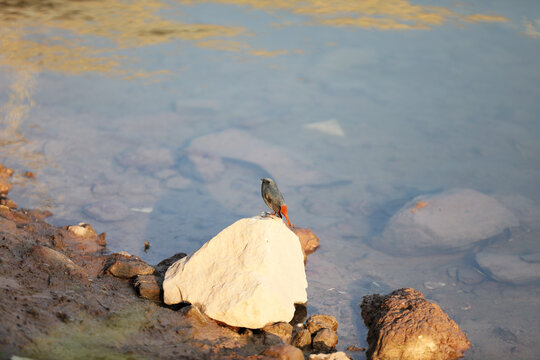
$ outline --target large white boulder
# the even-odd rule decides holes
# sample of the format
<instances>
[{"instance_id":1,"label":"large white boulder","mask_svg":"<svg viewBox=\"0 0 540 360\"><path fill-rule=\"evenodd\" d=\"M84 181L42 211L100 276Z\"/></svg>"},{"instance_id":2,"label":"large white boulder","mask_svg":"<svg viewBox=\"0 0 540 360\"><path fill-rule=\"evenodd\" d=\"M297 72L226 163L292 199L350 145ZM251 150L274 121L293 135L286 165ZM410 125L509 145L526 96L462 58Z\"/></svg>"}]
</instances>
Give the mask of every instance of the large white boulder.
<instances>
[{"instance_id":1,"label":"large white boulder","mask_svg":"<svg viewBox=\"0 0 540 360\"><path fill-rule=\"evenodd\" d=\"M261 328L270 323L292 320L295 310L294 304L307 302L307 283L304 266L304 259L298 237L277 217L254 217L239 220L222 231L193 254L178 261L169 267L165 275L163 286L165 303L172 304L186 301L198 307L209 317L232 326L251 328Z\"/></svg>"}]
</instances>

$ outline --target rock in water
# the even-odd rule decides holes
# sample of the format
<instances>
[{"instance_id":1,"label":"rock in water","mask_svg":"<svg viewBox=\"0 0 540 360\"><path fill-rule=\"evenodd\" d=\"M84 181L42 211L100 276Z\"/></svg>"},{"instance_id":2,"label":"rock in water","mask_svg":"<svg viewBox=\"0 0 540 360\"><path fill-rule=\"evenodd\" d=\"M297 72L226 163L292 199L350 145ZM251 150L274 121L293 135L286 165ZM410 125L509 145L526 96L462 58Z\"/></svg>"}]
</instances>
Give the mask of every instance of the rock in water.
<instances>
[{"instance_id":1,"label":"rock in water","mask_svg":"<svg viewBox=\"0 0 540 360\"><path fill-rule=\"evenodd\" d=\"M261 328L268 324L282 321L288 322L293 318L295 311L294 303L305 303L307 299L307 283L303 260L303 254L298 237L279 218L269 217L254 217L239 220L222 231L190 256L179 260L168 268L163 285L165 303L172 304L186 301L200 308L207 316L232 326L251 328Z\"/></svg>"},{"instance_id":2,"label":"rock in water","mask_svg":"<svg viewBox=\"0 0 540 360\"><path fill-rule=\"evenodd\" d=\"M388 253L400 255L424 255L448 251L457 251L466 250L475 245L476 242L492 237L500 233L505 229L519 224L515 215L492 197L470 189L455 189L432 195L422 195L405 204L389 221L381 237L375 240L373 245Z\"/></svg>"},{"instance_id":3,"label":"rock in water","mask_svg":"<svg viewBox=\"0 0 540 360\"><path fill-rule=\"evenodd\" d=\"M367 340L369 348L366 354L367 359L378 360L389 360L393 359L410 360L447 360L460 358L470 346L469 342L464 333L459 329L458 325L447 316L438 305L426 300L421 293L411 288L406 288L393 291L391 294L385 296L377 294L364 296L361 305L363 319L369 330Z\"/></svg>"}]
</instances>

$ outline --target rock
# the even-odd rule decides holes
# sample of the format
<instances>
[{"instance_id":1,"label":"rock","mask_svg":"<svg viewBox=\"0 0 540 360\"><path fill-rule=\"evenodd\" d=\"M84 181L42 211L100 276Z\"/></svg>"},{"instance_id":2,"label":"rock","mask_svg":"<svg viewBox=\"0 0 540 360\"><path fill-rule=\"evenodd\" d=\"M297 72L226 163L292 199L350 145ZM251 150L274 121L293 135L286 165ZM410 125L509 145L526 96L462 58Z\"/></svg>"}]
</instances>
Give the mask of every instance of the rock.
<instances>
[{"instance_id":1,"label":"rock","mask_svg":"<svg viewBox=\"0 0 540 360\"><path fill-rule=\"evenodd\" d=\"M338 337L336 332L328 328L323 328L314 333L312 341L312 347L314 351L327 353L334 350L338 342Z\"/></svg>"},{"instance_id":2,"label":"rock","mask_svg":"<svg viewBox=\"0 0 540 360\"><path fill-rule=\"evenodd\" d=\"M328 328L334 331L337 331L338 325L337 319L333 316L329 315L321 315L315 314L317 315L311 315L309 319L308 319L306 323L306 327L312 335L320 329L324 328Z\"/></svg>"},{"instance_id":3,"label":"rock","mask_svg":"<svg viewBox=\"0 0 540 360\"><path fill-rule=\"evenodd\" d=\"M18 204L12 200L7 198L0 198L0 205L3 205L10 209L16 209L18 208Z\"/></svg>"},{"instance_id":4,"label":"rock","mask_svg":"<svg viewBox=\"0 0 540 360\"><path fill-rule=\"evenodd\" d=\"M507 228L519 225L518 221L514 214L503 206L494 198L470 189L453 189L434 195L423 195L416 198L401 208L389 221L381 236L373 242L374 246L388 253L399 255L424 255L442 252L467 250L480 241L497 235Z\"/></svg>"},{"instance_id":5,"label":"rock","mask_svg":"<svg viewBox=\"0 0 540 360\"><path fill-rule=\"evenodd\" d=\"M293 327L289 323L283 322L279 322L263 327L262 329L265 333L277 336L284 342L282 343L288 344L291 342Z\"/></svg>"},{"instance_id":6,"label":"rock","mask_svg":"<svg viewBox=\"0 0 540 360\"><path fill-rule=\"evenodd\" d=\"M83 268L76 264L64 254L53 249L48 247L39 245L34 245L30 250L30 255L40 262L46 264L51 267L67 271L72 275L76 275L86 280L88 279L87 273Z\"/></svg>"},{"instance_id":7,"label":"rock","mask_svg":"<svg viewBox=\"0 0 540 360\"><path fill-rule=\"evenodd\" d=\"M75 225L67 226L67 230L71 233L77 236L82 237L97 237L97 233L95 231L89 224L83 223L82 222L77 225Z\"/></svg>"},{"instance_id":8,"label":"rock","mask_svg":"<svg viewBox=\"0 0 540 360\"><path fill-rule=\"evenodd\" d=\"M181 309L181 313L187 318L197 323L202 325L206 324L210 321L209 318L202 313L200 311L197 307L192 305L188 305Z\"/></svg>"},{"instance_id":9,"label":"rock","mask_svg":"<svg viewBox=\"0 0 540 360\"><path fill-rule=\"evenodd\" d=\"M319 239L313 232L311 229L303 228L298 228L294 227L290 229L298 236L300 241L302 249L305 255L308 255L314 252L320 246Z\"/></svg>"},{"instance_id":10,"label":"rock","mask_svg":"<svg viewBox=\"0 0 540 360\"><path fill-rule=\"evenodd\" d=\"M533 201L520 195L512 194L508 195L498 195L496 198L504 207L512 211L518 219L521 225L535 231L540 231L540 207Z\"/></svg>"},{"instance_id":11,"label":"rock","mask_svg":"<svg viewBox=\"0 0 540 360\"><path fill-rule=\"evenodd\" d=\"M309 356L309 360L350 360L351 358L347 356L344 352L333 352L335 353L325 354L312 354Z\"/></svg>"},{"instance_id":12,"label":"rock","mask_svg":"<svg viewBox=\"0 0 540 360\"><path fill-rule=\"evenodd\" d=\"M108 264L106 264L107 272L117 277L124 278L131 278L137 275L150 275L154 273L154 268L135 256L128 257L122 254L113 254L110 259Z\"/></svg>"},{"instance_id":13,"label":"rock","mask_svg":"<svg viewBox=\"0 0 540 360\"><path fill-rule=\"evenodd\" d=\"M486 250L476 254L475 259L480 268L497 281L511 283L517 285L531 284L532 283L540 282L540 263L536 262L528 262L518 255L493 252Z\"/></svg>"},{"instance_id":14,"label":"rock","mask_svg":"<svg viewBox=\"0 0 540 360\"><path fill-rule=\"evenodd\" d=\"M0 195L7 195L11 187L9 180L13 173L13 170L9 168L5 167L1 164L0 165Z\"/></svg>"},{"instance_id":15,"label":"rock","mask_svg":"<svg viewBox=\"0 0 540 360\"><path fill-rule=\"evenodd\" d=\"M464 268L459 268L457 271L457 278L461 283L469 285L475 285L480 283L486 279L485 275L478 270L479 269L468 267L462 267Z\"/></svg>"},{"instance_id":16,"label":"rock","mask_svg":"<svg viewBox=\"0 0 540 360\"><path fill-rule=\"evenodd\" d=\"M333 181L332 177L321 173L310 167L304 162L293 158L279 147L263 140L246 131L235 129L231 129L220 132L205 135L193 140L186 149L186 153L205 181L213 181L219 178L219 174L225 170L225 166L220 160L226 158L238 160L256 165L264 169L275 178L279 179L280 184L288 184L294 186L328 183Z\"/></svg>"},{"instance_id":17,"label":"rock","mask_svg":"<svg viewBox=\"0 0 540 360\"><path fill-rule=\"evenodd\" d=\"M304 360L303 352L299 349L291 345L275 345L265 349L261 354L264 355L282 360Z\"/></svg>"},{"instance_id":18,"label":"rock","mask_svg":"<svg viewBox=\"0 0 540 360\"><path fill-rule=\"evenodd\" d=\"M155 275L136 275L134 285L137 291L138 295L144 298L155 301L160 301L160 294L161 290Z\"/></svg>"},{"instance_id":19,"label":"rock","mask_svg":"<svg viewBox=\"0 0 540 360\"><path fill-rule=\"evenodd\" d=\"M108 200L110 201L99 202L87 205L83 209L84 212L96 220L103 222L110 222L119 221L125 219L129 214L129 208L122 203L115 201Z\"/></svg>"},{"instance_id":20,"label":"rock","mask_svg":"<svg viewBox=\"0 0 540 360\"><path fill-rule=\"evenodd\" d=\"M469 341L454 321L447 316L438 305L426 300L421 293L411 288L406 288L393 291L391 294L385 296L377 294L364 296L361 305L363 319L369 330L367 340L369 348L366 354L368 359L413 359L417 360L432 359L456 359L462 357L464 352L470 347Z\"/></svg>"},{"instance_id":21,"label":"rock","mask_svg":"<svg viewBox=\"0 0 540 360\"><path fill-rule=\"evenodd\" d=\"M187 255L186 253L180 252L181 253L177 253L170 257L159 262L155 267L155 271L161 275L163 277L164 277L167 270L171 265L182 258L186 257Z\"/></svg>"},{"instance_id":22,"label":"rock","mask_svg":"<svg viewBox=\"0 0 540 360\"><path fill-rule=\"evenodd\" d=\"M292 345L299 348L303 350L308 348L311 344L311 333L306 329L302 329L297 332L292 341Z\"/></svg>"},{"instance_id":23,"label":"rock","mask_svg":"<svg viewBox=\"0 0 540 360\"><path fill-rule=\"evenodd\" d=\"M232 326L251 328L261 328L270 323L283 321L288 322L293 318L295 311L294 303L305 303L307 299L307 283L303 261L303 255L298 238L279 218L267 217L254 217L239 220L222 231L193 254L174 263L166 272L163 286L165 303L173 304L185 301L197 306L209 317Z\"/></svg>"},{"instance_id":24,"label":"rock","mask_svg":"<svg viewBox=\"0 0 540 360\"><path fill-rule=\"evenodd\" d=\"M174 159L170 151L164 148L155 148L142 147L122 153L117 159L120 164L125 167L129 167L147 171L155 171L170 167L174 164Z\"/></svg>"}]
</instances>

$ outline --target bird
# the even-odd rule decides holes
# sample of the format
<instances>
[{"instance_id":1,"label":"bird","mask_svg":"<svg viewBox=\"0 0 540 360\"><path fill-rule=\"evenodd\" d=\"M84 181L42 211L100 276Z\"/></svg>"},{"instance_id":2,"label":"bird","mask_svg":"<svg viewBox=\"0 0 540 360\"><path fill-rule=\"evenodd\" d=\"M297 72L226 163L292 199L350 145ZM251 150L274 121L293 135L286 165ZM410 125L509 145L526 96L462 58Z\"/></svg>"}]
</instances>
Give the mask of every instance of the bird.
<instances>
[{"instance_id":1,"label":"bird","mask_svg":"<svg viewBox=\"0 0 540 360\"><path fill-rule=\"evenodd\" d=\"M261 178L261 194L267 206L274 212L273 215L278 215L281 219L283 214L287 220L287 224L290 228L292 226L287 213L287 207L284 201L283 195L281 193L274 180L270 178Z\"/></svg>"}]
</instances>

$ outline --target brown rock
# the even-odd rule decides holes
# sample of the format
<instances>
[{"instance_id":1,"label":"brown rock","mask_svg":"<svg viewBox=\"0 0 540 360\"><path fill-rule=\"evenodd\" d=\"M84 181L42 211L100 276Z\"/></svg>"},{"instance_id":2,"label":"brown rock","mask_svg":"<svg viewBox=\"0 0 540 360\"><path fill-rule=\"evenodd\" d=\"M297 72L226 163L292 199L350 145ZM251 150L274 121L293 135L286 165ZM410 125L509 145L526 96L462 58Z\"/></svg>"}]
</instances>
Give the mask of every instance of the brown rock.
<instances>
[{"instance_id":1,"label":"brown rock","mask_svg":"<svg viewBox=\"0 0 540 360\"><path fill-rule=\"evenodd\" d=\"M336 332L328 328L322 328L315 333L312 342L312 347L314 351L319 352L326 352L324 353L333 352L338 342L338 337Z\"/></svg>"},{"instance_id":2,"label":"brown rock","mask_svg":"<svg viewBox=\"0 0 540 360\"><path fill-rule=\"evenodd\" d=\"M182 314L187 318L198 323L199 324L203 325L209 323L210 319L200 311L197 307L192 305L189 305L181 309Z\"/></svg>"},{"instance_id":3,"label":"brown rock","mask_svg":"<svg viewBox=\"0 0 540 360\"><path fill-rule=\"evenodd\" d=\"M34 178L36 177L35 173L34 173L30 171L26 171L24 174L25 177L30 178Z\"/></svg>"},{"instance_id":4,"label":"brown rock","mask_svg":"<svg viewBox=\"0 0 540 360\"><path fill-rule=\"evenodd\" d=\"M438 305L426 300L421 293L411 288L403 288L395 291L388 295L383 296L378 294L364 296L361 306L363 319L369 330L367 340L369 348L366 354L368 359L413 359L417 360L430 359L456 359L462 357L464 352L470 347L470 343L457 324L446 315Z\"/></svg>"},{"instance_id":5,"label":"brown rock","mask_svg":"<svg viewBox=\"0 0 540 360\"><path fill-rule=\"evenodd\" d=\"M306 329L301 329L301 330L297 332L292 341L292 345L299 348L304 350L304 349L308 348L311 344L311 333Z\"/></svg>"},{"instance_id":6,"label":"brown rock","mask_svg":"<svg viewBox=\"0 0 540 360\"><path fill-rule=\"evenodd\" d=\"M335 332L337 331L338 325L337 319L334 316L328 315L315 314L317 315L311 315L309 319L308 319L306 323L306 327L312 335L313 334L323 328L327 328L332 330Z\"/></svg>"},{"instance_id":7,"label":"brown rock","mask_svg":"<svg viewBox=\"0 0 540 360\"><path fill-rule=\"evenodd\" d=\"M33 257L40 262L52 268L66 271L70 274L78 276L85 280L89 279L84 269L75 263L64 254L53 249L48 247L39 245L35 245L29 250L29 255Z\"/></svg>"},{"instance_id":8,"label":"brown rock","mask_svg":"<svg viewBox=\"0 0 540 360\"><path fill-rule=\"evenodd\" d=\"M158 301L160 300L160 294L161 290L158 282L155 275L137 275L135 279L135 283L134 285L137 292L141 297L151 300Z\"/></svg>"},{"instance_id":9,"label":"brown rock","mask_svg":"<svg viewBox=\"0 0 540 360\"><path fill-rule=\"evenodd\" d=\"M278 322L271 325L268 325L262 328L263 331L268 334L274 335L280 338L285 344L289 344L291 342L293 327L289 323L283 322Z\"/></svg>"},{"instance_id":10,"label":"brown rock","mask_svg":"<svg viewBox=\"0 0 540 360\"><path fill-rule=\"evenodd\" d=\"M108 272L114 276L124 278L131 278L137 275L150 275L154 273L154 268L143 261L139 258L135 256L130 257L118 254L112 254L110 264L106 265Z\"/></svg>"},{"instance_id":11,"label":"brown rock","mask_svg":"<svg viewBox=\"0 0 540 360\"><path fill-rule=\"evenodd\" d=\"M67 226L67 230L74 235L81 237L97 237L97 233L96 232L89 224L83 223L78 223L80 224L76 225Z\"/></svg>"},{"instance_id":12,"label":"brown rock","mask_svg":"<svg viewBox=\"0 0 540 360\"><path fill-rule=\"evenodd\" d=\"M265 349L261 354L264 355L282 360L304 360L303 352L299 349L291 345L275 345Z\"/></svg>"},{"instance_id":13,"label":"brown rock","mask_svg":"<svg viewBox=\"0 0 540 360\"><path fill-rule=\"evenodd\" d=\"M303 251L306 256L314 252L320 246L319 239L313 232L311 229L303 228L298 228L294 227L290 229L299 237L301 245Z\"/></svg>"}]
</instances>

